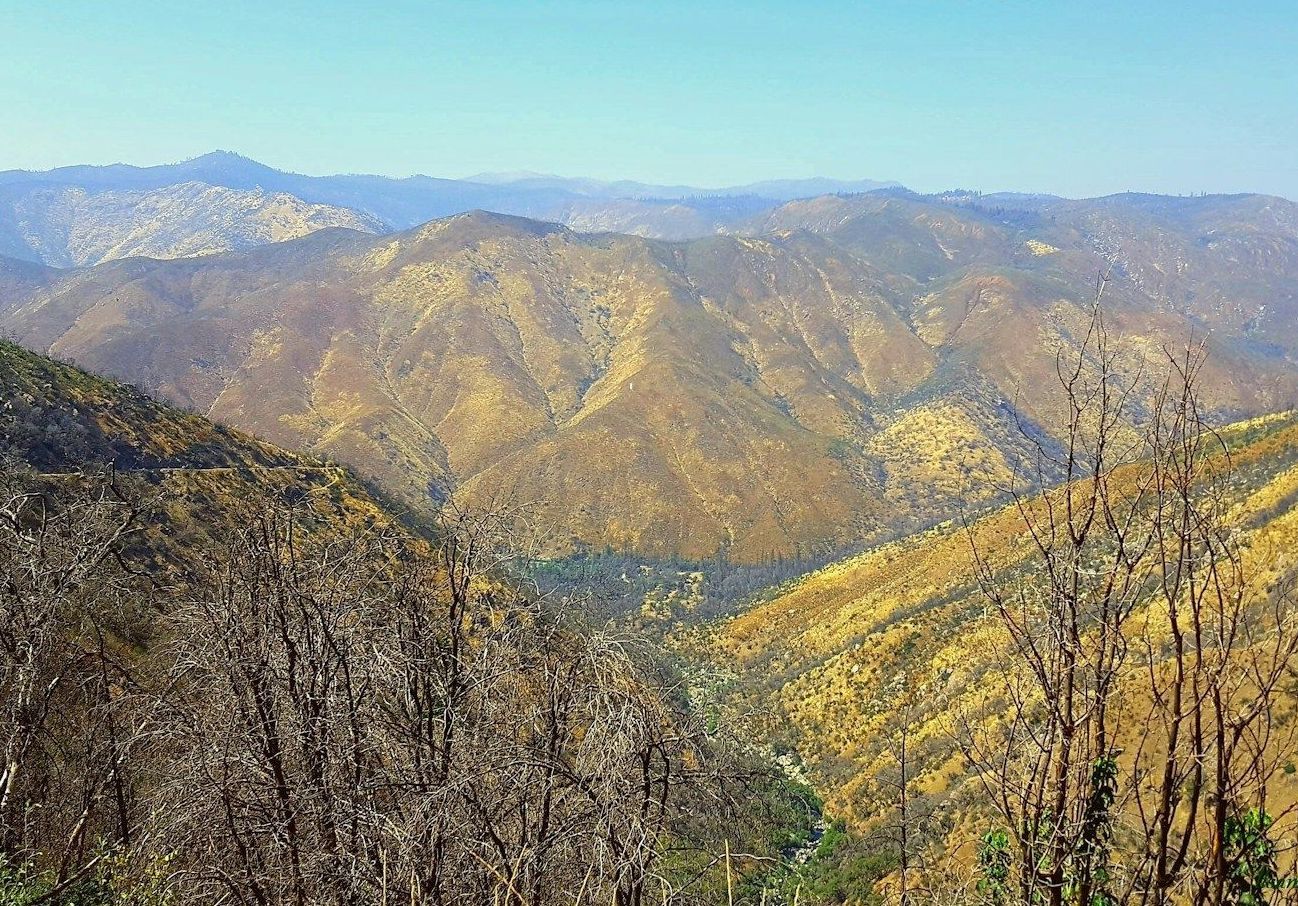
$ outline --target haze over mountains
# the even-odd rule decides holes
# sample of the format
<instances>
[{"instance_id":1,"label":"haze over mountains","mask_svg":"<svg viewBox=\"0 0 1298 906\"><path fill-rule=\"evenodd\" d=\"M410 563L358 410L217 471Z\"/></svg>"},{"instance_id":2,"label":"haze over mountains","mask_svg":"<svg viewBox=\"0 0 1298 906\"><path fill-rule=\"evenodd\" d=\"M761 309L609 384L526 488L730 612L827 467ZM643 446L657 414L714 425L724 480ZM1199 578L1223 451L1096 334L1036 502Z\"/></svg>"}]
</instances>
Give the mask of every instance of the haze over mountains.
<instances>
[{"instance_id":1,"label":"haze over mountains","mask_svg":"<svg viewBox=\"0 0 1298 906\"><path fill-rule=\"evenodd\" d=\"M1267 196L1119 196L1079 202L1039 196L918 195L898 189L786 201L743 194L669 200L613 197L620 192L688 190L513 175L469 181L295 176L222 153L166 168L81 168L0 175L0 194L28 219L0 216L8 259L0 263L0 328L31 347L146 386L167 398L280 443L346 462L419 509L455 490L477 500L501 496L534 505L556 552L609 546L655 554L757 560L853 546L933 523L990 498L1032 451L1020 427L1050 442L1055 352L1077 344L1102 272L1111 325L1151 360L1197 336L1213 348L1205 396L1222 418L1273 411L1298 401L1298 205ZM149 204L170 211L156 231L84 224L98 216L139 221ZM514 210L573 223L589 234L539 220L473 212L412 224L469 206ZM679 242L618 233L618 228L697 237ZM139 251L185 258L106 260ZM38 244L23 229L38 221L51 227ZM725 191L785 194L797 188L765 186ZM97 261L99 266L64 271L46 265Z\"/></svg>"},{"instance_id":2,"label":"haze over mountains","mask_svg":"<svg viewBox=\"0 0 1298 906\"><path fill-rule=\"evenodd\" d=\"M710 234L786 200L834 192L861 192L896 184L868 180L846 181L819 179L774 181L717 189L566 178L536 174L485 174L460 180L415 176L403 179L361 175L308 176L280 171L233 153L217 151L178 164L147 167L123 165L62 167L51 171L0 171L0 254L58 266L83 265L132 256L171 258L237 249L297 237L328 226L344 226L378 233L405 229L438 217L480 209L562 222L584 230L620 231L661 238L686 238Z\"/></svg>"}]
</instances>

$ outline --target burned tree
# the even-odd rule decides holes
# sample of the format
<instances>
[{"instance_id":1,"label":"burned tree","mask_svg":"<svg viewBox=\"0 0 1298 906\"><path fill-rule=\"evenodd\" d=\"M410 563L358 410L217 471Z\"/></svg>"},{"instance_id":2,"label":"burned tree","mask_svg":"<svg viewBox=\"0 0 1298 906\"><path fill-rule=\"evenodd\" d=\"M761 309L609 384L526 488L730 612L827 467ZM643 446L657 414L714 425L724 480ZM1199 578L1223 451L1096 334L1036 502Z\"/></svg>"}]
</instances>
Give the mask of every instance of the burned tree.
<instances>
[{"instance_id":1,"label":"burned tree","mask_svg":"<svg viewBox=\"0 0 1298 906\"><path fill-rule=\"evenodd\" d=\"M1005 865L991 898L1042 904L1225 903L1231 868L1225 842L1229 822L1265 812L1267 784L1285 747L1274 714L1281 683L1293 668L1298 631L1289 587L1249 565L1232 525L1225 495L1232 469L1226 444L1208 423L1195 389L1206 350L1200 345L1166 357L1164 375L1154 386L1138 371L1123 373L1098 304L1073 355L1058 359L1066 428L1058 452L1038 445L1038 467L1030 486L1009 489L1027 550L994 553L974 542L981 591L1008 638L992 706L967 717L961 736L966 754L1006 827L983 840L984 862Z\"/></svg>"},{"instance_id":2,"label":"burned tree","mask_svg":"<svg viewBox=\"0 0 1298 906\"><path fill-rule=\"evenodd\" d=\"M147 610L148 586L135 578L122 558L123 547L138 527L140 510L112 475L69 476L50 483L13 464L0 464L0 859L47 877L52 890L61 890L84 877L110 848L130 845L137 821L132 755L140 734L140 715L130 710L127 694L134 684L132 653L140 608Z\"/></svg>"}]
</instances>

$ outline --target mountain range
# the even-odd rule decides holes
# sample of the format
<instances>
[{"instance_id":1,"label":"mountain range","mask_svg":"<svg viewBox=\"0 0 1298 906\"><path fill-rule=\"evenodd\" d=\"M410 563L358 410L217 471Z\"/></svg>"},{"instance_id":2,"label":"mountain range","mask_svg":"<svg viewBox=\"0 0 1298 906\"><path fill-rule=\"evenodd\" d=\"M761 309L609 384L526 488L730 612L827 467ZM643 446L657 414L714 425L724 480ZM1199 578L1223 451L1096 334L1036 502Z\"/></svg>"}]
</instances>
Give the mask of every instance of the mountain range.
<instances>
[{"instance_id":1,"label":"mountain range","mask_svg":"<svg viewBox=\"0 0 1298 906\"><path fill-rule=\"evenodd\" d=\"M1051 394L1057 352L1078 345L1102 277L1108 326L1140 361L1201 339L1211 347L1205 397L1221 420L1287 408L1298 400L1298 205L1268 196L1173 197L1129 195L1078 201L1039 196L919 195L899 189L801 199L749 209L741 196L707 202L729 205L725 233L676 242L611 232L583 233L555 223L474 211L387 234L402 198L449 204L447 181L366 177L258 179L259 165L229 155L197 159L176 169L78 168L59 177L148 194L220 176L229 191L268 199L289 189L321 219L349 209L383 221L326 227L289 241L171 260L128 258L70 270L15 258L0 261L0 328L32 348L144 386L167 399L281 444L345 462L418 510L454 492L478 502L503 498L532 507L555 552L611 547L653 554L757 560L825 552L884 539L993 501L998 486L1027 465L1036 441L1050 445L1059 401ZM453 183L454 192L524 191L480 183ZM10 174L0 177L3 192L32 184ZM392 204L381 218L373 199Z\"/></svg>"},{"instance_id":2,"label":"mountain range","mask_svg":"<svg viewBox=\"0 0 1298 906\"><path fill-rule=\"evenodd\" d=\"M869 902L899 876L887 842L894 818L917 831L913 852L948 857L961 879L991 838L986 786L959 733L974 721L994 735L1012 694L1013 635L988 601L989 587L1037 595L1042 536L1025 531L1024 514L1098 478L1006 502L1005 487L1062 483L1070 408L1060 389L1061 362L1136 383L1110 438L1131 459L1110 488L1167 496L1135 454L1167 361L1207 347L1192 409L1212 426L1208 474L1224 478L1212 503L1257 595L1246 615L1250 644L1290 625L1298 486L1298 204L1266 195L1058 197L954 191L926 196L898 187L762 184L715 192L515 173L451 180L294 176L230 155L212 155L169 168L84 168L0 175L0 468L23 494L105 493L142 504L140 522L123 543L121 564L159 589L192 589L227 539L271 501L291 506L305 539L347 545L400 528L430 539L445 501L526 514L541 543L513 562L555 607L661 641L694 707L766 761L797 820L769 840L782 865L747 892L767 902L767 880L785 878L785 902ZM1275 774L1267 781L1268 806L1289 817L1298 801L1293 690L1275 685ZM1114 737L1124 766L1147 747L1155 706L1143 663L1125 671ZM1163 651L1158 609L1140 591L1131 644ZM141 596L121 637L141 645L164 625Z\"/></svg>"},{"instance_id":3,"label":"mountain range","mask_svg":"<svg viewBox=\"0 0 1298 906\"><path fill-rule=\"evenodd\" d=\"M133 256L175 258L236 249L298 237L332 225L378 233L406 229L439 217L479 209L567 223L578 229L627 232L651 237L681 239L711 234L785 200L834 192L862 192L896 184L868 180L844 181L821 179L771 181L718 189L562 178L537 174L482 174L461 181L418 176L401 179L363 175L307 176L281 171L233 153L218 151L176 164L147 167L123 165L65 167L47 171L0 171L0 254L59 266L84 265Z\"/></svg>"}]
</instances>

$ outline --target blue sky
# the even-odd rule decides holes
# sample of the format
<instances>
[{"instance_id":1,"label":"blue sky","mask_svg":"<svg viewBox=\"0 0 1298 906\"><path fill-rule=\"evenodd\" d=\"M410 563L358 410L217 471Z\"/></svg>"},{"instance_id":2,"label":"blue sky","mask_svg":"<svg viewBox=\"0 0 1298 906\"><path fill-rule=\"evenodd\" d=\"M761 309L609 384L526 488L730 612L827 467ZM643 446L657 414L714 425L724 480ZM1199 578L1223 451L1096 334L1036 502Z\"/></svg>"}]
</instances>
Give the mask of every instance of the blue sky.
<instances>
[{"instance_id":1,"label":"blue sky","mask_svg":"<svg viewBox=\"0 0 1298 906\"><path fill-rule=\"evenodd\" d=\"M1263 191L1298 198L1298 9L1293 0L1270 2L825 2L610 2L346 3L53 0L43 3L0 0L0 167L42 168L80 162L168 163L221 147L300 173L365 172L461 176L478 171L519 169L710 186L807 175L896 179L922 191L951 187L1090 195L1131 189L1162 192Z\"/></svg>"}]
</instances>

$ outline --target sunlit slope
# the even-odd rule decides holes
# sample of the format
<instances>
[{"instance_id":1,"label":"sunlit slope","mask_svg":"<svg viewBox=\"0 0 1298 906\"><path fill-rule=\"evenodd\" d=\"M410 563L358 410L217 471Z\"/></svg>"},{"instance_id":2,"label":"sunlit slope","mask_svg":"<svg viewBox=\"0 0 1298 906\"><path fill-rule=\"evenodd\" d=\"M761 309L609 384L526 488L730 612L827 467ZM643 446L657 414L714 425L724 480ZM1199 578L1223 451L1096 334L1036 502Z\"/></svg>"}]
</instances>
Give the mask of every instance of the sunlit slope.
<instances>
[{"instance_id":1,"label":"sunlit slope","mask_svg":"<svg viewBox=\"0 0 1298 906\"><path fill-rule=\"evenodd\" d=\"M797 748L833 811L865 824L893 807L888 791L876 778L897 770L888 746L903 722L911 725L912 765L922 790L942 798L952 795L976 798L954 744L957 716L987 695L995 695L994 657L1006 644L997 615L989 614L977 588L971 540L1000 574L1008 576L1031 556L1018 514L1006 508L969 524L953 523L867 551L783 586L769 599L720 626L709 645L714 654L734 669L750 703L773 709L772 733ZM1230 492L1236 520L1244 527L1247 556L1261 582L1273 576L1276 563L1291 562L1298 539L1298 416L1290 414L1238 424L1227 431L1235 469Z\"/></svg>"},{"instance_id":2,"label":"sunlit slope","mask_svg":"<svg viewBox=\"0 0 1298 906\"><path fill-rule=\"evenodd\" d=\"M171 400L284 445L343 461L416 508L429 508L454 488L478 504L501 499L532 507L555 552L605 548L749 560L837 550L949 519L958 507L985 501L1032 450L1021 429L1050 446L1048 426L1059 422L1055 358L1080 346L1101 273L1109 330L1152 367L1192 336L1206 337L1211 351L1203 398L1218 422L1288 407L1298 398L1298 360L1275 312L1298 311L1281 288L1298 279L1298 238L1281 199L1196 199L1192 217L1129 200L1077 203L1083 207L1001 210L980 199L868 195L793 202L751 225L752 233L672 243L616 234L582 235L553 224L481 213L461 215L388 237L332 229L250 251L168 262L129 259L75 272L23 271L0 299L0 326L29 346L147 386ZM1174 268L1187 255L1174 289L1139 276L1151 268ZM1210 248L1218 234L1236 236L1229 257ZM1226 285L1238 294L1229 306L1218 295Z\"/></svg>"},{"instance_id":3,"label":"sunlit slope","mask_svg":"<svg viewBox=\"0 0 1298 906\"><path fill-rule=\"evenodd\" d=\"M144 508L144 533L131 542L132 553L151 560L157 580L199 564L210 544L267 504L293 505L301 515L303 530L324 537L340 536L355 529L392 523L397 519L342 467L278 448L249 435L160 403L136 389L42 357L0 340L0 468L19 470L33 481L55 487L81 482L79 474L112 474L125 496Z\"/></svg>"},{"instance_id":4,"label":"sunlit slope","mask_svg":"<svg viewBox=\"0 0 1298 906\"><path fill-rule=\"evenodd\" d=\"M0 186L0 253L34 259L55 267L84 266L128 257L179 258L228 251L298 238L328 227L341 227L381 233L386 227L373 217L346 208L306 202L292 195L254 189L239 190L192 181L144 190L87 191L83 188L57 185Z\"/></svg>"},{"instance_id":5,"label":"sunlit slope","mask_svg":"<svg viewBox=\"0 0 1298 906\"><path fill-rule=\"evenodd\" d=\"M845 543L881 528L879 483L860 453L874 395L911 387L931 369L931 356L880 295L830 263L776 243L728 238L686 249L618 236L589 238L528 221L471 214L380 242L337 231L239 256L173 263L123 262L81 273L16 309L6 320L26 343L156 388L161 394L288 446L300 446L352 464L415 503L457 486L478 500L506 494L515 502L533 502L561 546L632 547L652 552L708 555L725 546L743 558L793 552L801 545ZM760 271L737 283L734 267Z\"/></svg>"}]
</instances>

